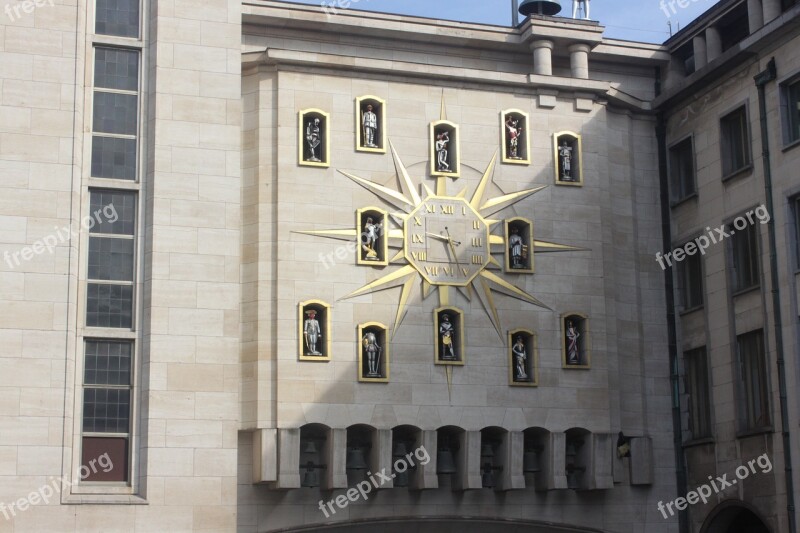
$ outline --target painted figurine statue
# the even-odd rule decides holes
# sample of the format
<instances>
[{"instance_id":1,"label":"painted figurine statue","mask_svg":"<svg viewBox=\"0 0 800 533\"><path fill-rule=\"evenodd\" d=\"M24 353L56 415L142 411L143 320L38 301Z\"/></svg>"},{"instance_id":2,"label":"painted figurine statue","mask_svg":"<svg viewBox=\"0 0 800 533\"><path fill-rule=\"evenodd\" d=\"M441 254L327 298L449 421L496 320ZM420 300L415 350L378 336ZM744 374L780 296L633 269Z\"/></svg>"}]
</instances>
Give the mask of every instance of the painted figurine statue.
<instances>
[{"instance_id":1,"label":"painted figurine statue","mask_svg":"<svg viewBox=\"0 0 800 533\"><path fill-rule=\"evenodd\" d=\"M574 181L571 172L572 154L573 148L568 145L567 141L562 141L562 144L558 148L561 164L561 177L566 181Z\"/></svg>"},{"instance_id":2,"label":"painted figurine statue","mask_svg":"<svg viewBox=\"0 0 800 533\"><path fill-rule=\"evenodd\" d=\"M567 321L567 330L566 335L568 343L567 348L567 363L571 365L581 365L581 356L579 350L578 340L581 335L577 330L572 320Z\"/></svg>"},{"instance_id":3,"label":"painted figurine statue","mask_svg":"<svg viewBox=\"0 0 800 533\"><path fill-rule=\"evenodd\" d=\"M372 217L367 217L362 237L363 241L362 247L365 253L364 259L370 261L378 261L381 259L377 252L377 245L382 229L382 224L375 224Z\"/></svg>"},{"instance_id":4,"label":"painted figurine statue","mask_svg":"<svg viewBox=\"0 0 800 533\"><path fill-rule=\"evenodd\" d=\"M454 343L455 330L453 325L450 321L449 315L445 314L442 317L442 321L439 328L439 332L443 348L442 359L447 360L456 360L457 358Z\"/></svg>"},{"instance_id":5,"label":"painted figurine statue","mask_svg":"<svg viewBox=\"0 0 800 533\"><path fill-rule=\"evenodd\" d=\"M321 161L316 154L317 149L321 143L321 136L320 119L316 117L314 120L308 122L306 132L306 140L307 140L310 152L310 156L306 161L313 162L319 162Z\"/></svg>"},{"instance_id":6,"label":"painted figurine statue","mask_svg":"<svg viewBox=\"0 0 800 533\"><path fill-rule=\"evenodd\" d=\"M378 343L377 336L372 332L367 332L362 339L362 344L364 352L367 358L368 369L367 376L372 377L380 377L380 360L382 349Z\"/></svg>"},{"instance_id":7,"label":"painted figurine statue","mask_svg":"<svg viewBox=\"0 0 800 533\"><path fill-rule=\"evenodd\" d=\"M513 159L522 159L519 155L519 141L525 129L519 127L519 121L512 116L509 115L505 123L506 128L508 132L508 158Z\"/></svg>"},{"instance_id":8,"label":"painted figurine statue","mask_svg":"<svg viewBox=\"0 0 800 533\"><path fill-rule=\"evenodd\" d=\"M511 230L512 234L509 238L509 249L511 257L511 269L525 269L524 239L519 234L519 229L516 227L512 227Z\"/></svg>"},{"instance_id":9,"label":"painted figurine statue","mask_svg":"<svg viewBox=\"0 0 800 533\"><path fill-rule=\"evenodd\" d=\"M525 369L527 360L527 353L522 336L518 336L515 343L512 348L512 352L514 356L516 373L515 376L515 380L520 381L528 380L528 376Z\"/></svg>"},{"instance_id":10,"label":"painted figurine statue","mask_svg":"<svg viewBox=\"0 0 800 533\"><path fill-rule=\"evenodd\" d=\"M375 139L378 127L378 118L376 114L373 110L373 106L368 103L366 110L363 114L362 120L363 132L363 143L365 147L370 148L379 148L375 143Z\"/></svg>"},{"instance_id":11,"label":"painted figurine statue","mask_svg":"<svg viewBox=\"0 0 800 533\"><path fill-rule=\"evenodd\" d=\"M437 139L435 145L435 150L437 154L437 171L442 172L451 172L450 164L448 163L449 151L449 141L450 143L449 132L445 131L437 135Z\"/></svg>"},{"instance_id":12,"label":"painted figurine statue","mask_svg":"<svg viewBox=\"0 0 800 533\"><path fill-rule=\"evenodd\" d=\"M572 18L578 18L578 12L582 11L583 15L582 19L590 20L590 0L573 0L573 13Z\"/></svg>"},{"instance_id":13,"label":"painted figurine statue","mask_svg":"<svg viewBox=\"0 0 800 533\"><path fill-rule=\"evenodd\" d=\"M318 356L323 354L318 351L317 346L318 340L322 338L322 333L320 325L316 317L317 312L314 310L310 310L306 312L307 318L304 323L304 336L308 350L307 355Z\"/></svg>"}]
</instances>

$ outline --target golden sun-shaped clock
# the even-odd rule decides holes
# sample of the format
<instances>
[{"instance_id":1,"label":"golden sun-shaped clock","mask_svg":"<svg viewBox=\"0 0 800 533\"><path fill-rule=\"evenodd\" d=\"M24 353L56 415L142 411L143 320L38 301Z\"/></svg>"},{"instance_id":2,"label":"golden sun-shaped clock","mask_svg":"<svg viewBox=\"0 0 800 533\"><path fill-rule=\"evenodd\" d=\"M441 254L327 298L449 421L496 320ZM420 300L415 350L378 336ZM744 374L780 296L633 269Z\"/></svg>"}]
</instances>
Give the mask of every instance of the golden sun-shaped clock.
<instances>
[{"instance_id":1,"label":"golden sun-shaped clock","mask_svg":"<svg viewBox=\"0 0 800 533\"><path fill-rule=\"evenodd\" d=\"M434 290L438 291L440 306L450 306L450 290L455 289L471 301L474 295L479 299L498 333L503 338L499 316L492 293L497 292L549 309L544 303L494 272L502 270L501 264L492 256L507 253L508 246L505 235L493 235L492 231L501 221L489 217L545 188L541 186L483 200L492 178L498 154L492 158L471 198L466 198L466 188L454 196L446 195L447 177L437 177L436 192L432 191L425 182L421 184L424 196L419 193L393 146L389 142L402 192L345 172L340 172L400 211L390 215L398 228L384 228L383 238L388 238L389 248L399 249L388 263L402 266L349 294L344 299L402 286L394 328L395 333L405 315L412 292L421 282L423 298L427 298ZM311 230L297 233L344 240L358 239L363 228ZM532 253L574 251L582 249L552 242L535 240L530 236Z\"/></svg>"}]
</instances>

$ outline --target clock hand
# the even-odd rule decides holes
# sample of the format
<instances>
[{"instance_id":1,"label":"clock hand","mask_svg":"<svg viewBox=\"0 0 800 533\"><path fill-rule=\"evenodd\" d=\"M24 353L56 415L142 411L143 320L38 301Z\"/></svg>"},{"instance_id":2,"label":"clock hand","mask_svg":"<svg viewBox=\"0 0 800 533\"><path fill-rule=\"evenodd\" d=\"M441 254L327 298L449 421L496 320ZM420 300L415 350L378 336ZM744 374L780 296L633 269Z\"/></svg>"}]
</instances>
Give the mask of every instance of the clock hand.
<instances>
[{"instance_id":1,"label":"clock hand","mask_svg":"<svg viewBox=\"0 0 800 533\"><path fill-rule=\"evenodd\" d=\"M447 231L447 236L450 243L456 246L460 246L462 242L453 240L449 233L449 230L446 226L445 228L446 233Z\"/></svg>"},{"instance_id":2,"label":"clock hand","mask_svg":"<svg viewBox=\"0 0 800 533\"><path fill-rule=\"evenodd\" d=\"M462 268L456 252L454 242L449 233L449 229L446 227L445 229L448 235L449 240L449 244L455 260L459 269L461 269ZM460 245L460 241L458 244Z\"/></svg>"},{"instance_id":3,"label":"clock hand","mask_svg":"<svg viewBox=\"0 0 800 533\"><path fill-rule=\"evenodd\" d=\"M426 234L432 237L449 243L452 240L448 238L450 237L445 237L445 236L429 232L426 232Z\"/></svg>"}]
</instances>

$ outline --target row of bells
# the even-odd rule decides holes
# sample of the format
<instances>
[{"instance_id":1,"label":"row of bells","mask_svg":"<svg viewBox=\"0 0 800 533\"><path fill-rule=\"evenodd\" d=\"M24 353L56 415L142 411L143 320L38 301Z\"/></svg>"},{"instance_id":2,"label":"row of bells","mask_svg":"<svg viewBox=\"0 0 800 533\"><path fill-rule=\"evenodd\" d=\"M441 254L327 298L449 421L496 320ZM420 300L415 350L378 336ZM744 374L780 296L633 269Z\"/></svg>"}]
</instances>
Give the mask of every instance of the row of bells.
<instances>
[{"instance_id":1,"label":"row of bells","mask_svg":"<svg viewBox=\"0 0 800 533\"><path fill-rule=\"evenodd\" d=\"M560 1L554 0L523 0L519 7L519 11L523 16L536 15L544 15L553 16L559 13L561 9Z\"/></svg>"}]
</instances>

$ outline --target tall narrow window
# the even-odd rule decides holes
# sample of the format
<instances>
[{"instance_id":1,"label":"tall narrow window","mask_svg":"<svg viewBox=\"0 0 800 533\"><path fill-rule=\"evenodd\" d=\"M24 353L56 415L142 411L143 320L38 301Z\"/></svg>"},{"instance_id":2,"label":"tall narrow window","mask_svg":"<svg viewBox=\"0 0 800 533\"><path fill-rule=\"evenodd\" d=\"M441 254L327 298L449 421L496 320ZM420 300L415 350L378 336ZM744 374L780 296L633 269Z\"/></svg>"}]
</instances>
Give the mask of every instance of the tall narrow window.
<instances>
[{"instance_id":1,"label":"tall narrow window","mask_svg":"<svg viewBox=\"0 0 800 533\"><path fill-rule=\"evenodd\" d=\"M90 194L91 215L94 223L90 230L88 272L86 326L91 327L118 328L133 328L133 302L135 251L136 196L134 192L94 190Z\"/></svg>"},{"instance_id":2,"label":"tall narrow window","mask_svg":"<svg viewBox=\"0 0 800 533\"><path fill-rule=\"evenodd\" d=\"M689 429L693 440L712 436L711 424L710 405L709 377L707 356L705 347L701 347L684 353L686 376L685 386L688 403Z\"/></svg>"},{"instance_id":3,"label":"tall narrow window","mask_svg":"<svg viewBox=\"0 0 800 533\"><path fill-rule=\"evenodd\" d=\"M758 330L737 337L737 347L740 369L742 404L741 421L743 430L753 430L767 427L772 423L769 411L768 382L764 345L763 330Z\"/></svg>"},{"instance_id":4,"label":"tall narrow window","mask_svg":"<svg viewBox=\"0 0 800 533\"><path fill-rule=\"evenodd\" d=\"M748 167L751 163L751 152L746 105L722 118L720 124L720 139L722 150L722 169L723 177L728 177Z\"/></svg>"},{"instance_id":5,"label":"tall narrow window","mask_svg":"<svg viewBox=\"0 0 800 533\"><path fill-rule=\"evenodd\" d=\"M800 271L800 196L796 196L793 201L794 227L794 241L796 260L796 269Z\"/></svg>"},{"instance_id":6,"label":"tall narrow window","mask_svg":"<svg viewBox=\"0 0 800 533\"><path fill-rule=\"evenodd\" d=\"M728 230L731 235L732 267L733 292L740 292L758 286L760 282L759 256L756 229L755 225L749 224L743 229L739 230L730 225Z\"/></svg>"},{"instance_id":7,"label":"tall narrow window","mask_svg":"<svg viewBox=\"0 0 800 533\"><path fill-rule=\"evenodd\" d=\"M139 52L134 50L98 47L95 49L94 104L91 173L91 177L131 180L135 180L137 175L138 94L139 82Z\"/></svg>"},{"instance_id":8,"label":"tall narrow window","mask_svg":"<svg viewBox=\"0 0 800 533\"><path fill-rule=\"evenodd\" d=\"M96 34L124 37L138 38L139 34L140 14L140 0L96 0L95 23L95 30Z\"/></svg>"},{"instance_id":9,"label":"tall narrow window","mask_svg":"<svg viewBox=\"0 0 800 533\"><path fill-rule=\"evenodd\" d=\"M129 341L86 340L85 345L85 357L83 386L83 419L82 464L88 468L83 481L128 481L128 455L130 438L131 398L133 343ZM90 467L93 461L95 465L99 464L102 468Z\"/></svg>"},{"instance_id":10,"label":"tall narrow window","mask_svg":"<svg viewBox=\"0 0 800 533\"><path fill-rule=\"evenodd\" d=\"M684 310L693 309L702 306L704 302L703 286L702 254L696 253L690 256L687 255L683 262L678 264L678 268L679 288L681 292L681 302Z\"/></svg>"},{"instance_id":11,"label":"tall narrow window","mask_svg":"<svg viewBox=\"0 0 800 533\"><path fill-rule=\"evenodd\" d=\"M679 202L696 192L696 188L694 166L694 158L692 138L690 137L669 148L670 179L671 183L671 194L673 203Z\"/></svg>"},{"instance_id":12,"label":"tall narrow window","mask_svg":"<svg viewBox=\"0 0 800 533\"><path fill-rule=\"evenodd\" d=\"M782 85L782 95L784 111L784 120L785 144L790 144L800 140L800 79Z\"/></svg>"}]
</instances>

